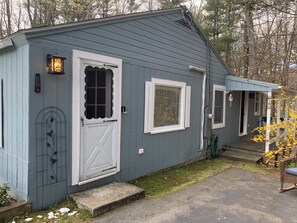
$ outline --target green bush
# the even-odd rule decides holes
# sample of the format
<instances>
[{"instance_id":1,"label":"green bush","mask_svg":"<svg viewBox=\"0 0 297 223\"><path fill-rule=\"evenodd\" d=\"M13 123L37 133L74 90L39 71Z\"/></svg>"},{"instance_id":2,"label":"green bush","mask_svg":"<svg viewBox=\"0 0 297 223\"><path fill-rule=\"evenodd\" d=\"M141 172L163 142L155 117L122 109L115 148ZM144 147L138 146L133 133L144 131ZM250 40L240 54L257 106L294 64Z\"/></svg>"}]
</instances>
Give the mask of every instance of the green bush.
<instances>
[{"instance_id":1,"label":"green bush","mask_svg":"<svg viewBox=\"0 0 297 223\"><path fill-rule=\"evenodd\" d=\"M4 185L0 185L0 207L3 206L10 204L13 199L13 198L8 192L9 188L8 184L2 184Z\"/></svg>"}]
</instances>

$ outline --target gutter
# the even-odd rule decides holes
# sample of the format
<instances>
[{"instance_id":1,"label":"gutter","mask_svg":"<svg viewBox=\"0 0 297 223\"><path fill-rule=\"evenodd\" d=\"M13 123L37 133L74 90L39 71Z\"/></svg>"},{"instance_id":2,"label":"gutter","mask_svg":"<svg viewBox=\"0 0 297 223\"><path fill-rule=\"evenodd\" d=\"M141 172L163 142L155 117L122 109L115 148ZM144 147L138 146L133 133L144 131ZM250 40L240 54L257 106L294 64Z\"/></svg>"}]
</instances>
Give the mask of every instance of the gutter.
<instances>
[{"instance_id":1,"label":"gutter","mask_svg":"<svg viewBox=\"0 0 297 223\"><path fill-rule=\"evenodd\" d=\"M200 144L200 150L201 152L204 148L204 127L205 107L204 109L205 105L206 92L205 94L206 88L206 70L202 68L197 67L190 65L189 66L189 70L201 73L203 76L202 93L202 98L201 115L201 124L200 139L201 143Z\"/></svg>"}]
</instances>

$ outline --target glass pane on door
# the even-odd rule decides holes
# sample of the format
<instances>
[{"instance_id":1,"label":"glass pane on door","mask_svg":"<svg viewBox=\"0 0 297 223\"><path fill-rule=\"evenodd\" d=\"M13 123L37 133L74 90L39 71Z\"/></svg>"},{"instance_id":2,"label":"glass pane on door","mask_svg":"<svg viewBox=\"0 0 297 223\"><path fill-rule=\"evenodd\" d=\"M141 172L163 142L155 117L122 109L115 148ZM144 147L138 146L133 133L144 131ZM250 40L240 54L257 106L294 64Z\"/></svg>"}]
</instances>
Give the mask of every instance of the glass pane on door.
<instances>
[{"instance_id":1,"label":"glass pane on door","mask_svg":"<svg viewBox=\"0 0 297 223\"><path fill-rule=\"evenodd\" d=\"M84 106L85 110L84 112L86 119L91 119L108 118L112 117L113 111L113 107L112 109L113 103L113 70L109 69L87 66L85 69L85 91L84 100L85 98Z\"/></svg>"}]
</instances>

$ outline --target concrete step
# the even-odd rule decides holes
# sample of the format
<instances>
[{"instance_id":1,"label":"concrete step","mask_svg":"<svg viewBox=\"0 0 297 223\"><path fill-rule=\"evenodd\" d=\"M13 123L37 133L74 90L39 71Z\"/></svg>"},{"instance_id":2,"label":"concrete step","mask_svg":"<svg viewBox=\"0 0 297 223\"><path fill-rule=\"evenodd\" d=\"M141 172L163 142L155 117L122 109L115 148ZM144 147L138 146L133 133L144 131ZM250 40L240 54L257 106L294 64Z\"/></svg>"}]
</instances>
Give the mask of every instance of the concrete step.
<instances>
[{"instance_id":1,"label":"concrete step","mask_svg":"<svg viewBox=\"0 0 297 223\"><path fill-rule=\"evenodd\" d=\"M246 162L259 163L262 158L262 156L250 154L244 153L228 150L220 154L220 157L223 157L232 160L241 161Z\"/></svg>"},{"instance_id":2,"label":"concrete step","mask_svg":"<svg viewBox=\"0 0 297 223\"><path fill-rule=\"evenodd\" d=\"M227 151L233 151L242 153L247 154L249 154L258 156L262 156L264 152L265 151L259 150L252 150L245 148L236 148L228 146L224 146L224 149Z\"/></svg>"},{"instance_id":3,"label":"concrete step","mask_svg":"<svg viewBox=\"0 0 297 223\"><path fill-rule=\"evenodd\" d=\"M78 207L90 211L92 217L95 217L133 201L143 198L145 195L145 190L133 185L125 183L116 182L101 187L92 189L74 194L69 196L77 203Z\"/></svg>"}]
</instances>

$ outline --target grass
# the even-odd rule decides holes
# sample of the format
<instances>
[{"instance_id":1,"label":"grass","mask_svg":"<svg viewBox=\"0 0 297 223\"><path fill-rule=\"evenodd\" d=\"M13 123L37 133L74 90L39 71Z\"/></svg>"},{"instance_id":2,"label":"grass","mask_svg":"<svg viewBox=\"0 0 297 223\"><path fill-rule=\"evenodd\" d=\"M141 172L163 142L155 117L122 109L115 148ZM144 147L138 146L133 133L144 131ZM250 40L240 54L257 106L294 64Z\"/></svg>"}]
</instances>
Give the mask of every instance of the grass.
<instances>
[{"instance_id":1,"label":"grass","mask_svg":"<svg viewBox=\"0 0 297 223\"><path fill-rule=\"evenodd\" d=\"M263 166L251 163L238 162L222 159L214 159L212 160L205 160L186 165L171 168L143 177L142 177L130 182L131 183L144 189L146 193L146 197L157 197L169 194L185 188L195 183L200 182L225 170L234 167L243 169L261 174L266 174L268 173L273 175L274 172L269 171ZM78 209L75 203L70 198L61 203L53 206L46 210L42 211L27 213L29 214L14 219L17 223L21 222L21 223L25 222L25 218L30 217L34 218L33 222L39 223L46 222L54 222L61 223L72 222L74 223L91 222L91 215L85 210ZM47 217L49 212L53 211L54 212L63 207L68 207L72 211L78 211L77 215L69 217L67 214L62 216L61 215L56 219L43 219ZM42 219L37 218L38 215L43 215Z\"/></svg>"},{"instance_id":2,"label":"grass","mask_svg":"<svg viewBox=\"0 0 297 223\"><path fill-rule=\"evenodd\" d=\"M212 160L205 160L193 163L185 166L181 166L168 169L154 174L139 178L131 182L131 183L144 189L146 193L146 197L157 197L169 194L177 191L187 187L195 183L200 182L223 171L224 170L233 167L241 168L249 171L256 172L261 174L265 174L266 172L264 167L256 164L239 162L222 159L216 159Z\"/></svg>"}]
</instances>

